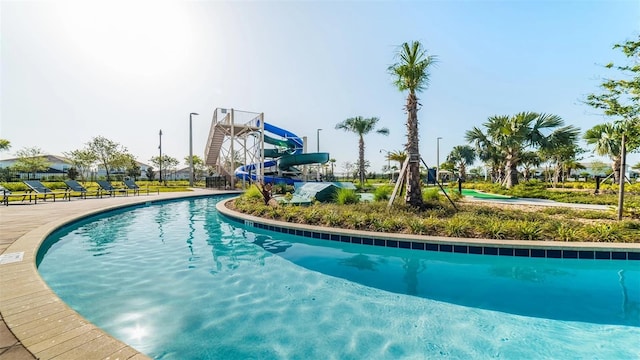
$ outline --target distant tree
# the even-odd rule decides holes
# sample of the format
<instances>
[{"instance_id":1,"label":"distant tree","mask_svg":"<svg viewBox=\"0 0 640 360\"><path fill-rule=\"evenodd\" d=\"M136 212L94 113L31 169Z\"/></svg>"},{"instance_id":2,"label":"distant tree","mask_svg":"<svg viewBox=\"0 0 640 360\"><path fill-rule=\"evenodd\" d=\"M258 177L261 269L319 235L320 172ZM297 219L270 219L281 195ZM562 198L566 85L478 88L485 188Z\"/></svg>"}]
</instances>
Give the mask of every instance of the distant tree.
<instances>
[{"instance_id":1,"label":"distant tree","mask_svg":"<svg viewBox=\"0 0 640 360\"><path fill-rule=\"evenodd\" d=\"M421 185L419 142L418 111L420 105L416 93L427 88L429 81L429 68L435 63L436 57L428 55L419 40L402 44L396 55L398 62L388 68L389 73L395 78L394 83L400 92L408 91L405 107L407 118L406 124L407 130L407 142L404 148L410 158L406 184L405 202L413 206L421 207L423 203Z\"/></svg>"},{"instance_id":2,"label":"distant tree","mask_svg":"<svg viewBox=\"0 0 640 360\"><path fill-rule=\"evenodd\" d=\"M522 172L524 180L527 181L531 178L533 169L538 167L541 163L541 157L536 152L530 151L524 151L521 156L521 161L520 163L522 167Z\"/></svg>"},{"instance_id":3,"label":"distant tree","mask_svg":"<svg viewBox=\"0 0 640 360\"><path fill-rule=\"evenodd\" d=\"M10 142L9 140L3 139L0 138L0 151L4 151L7 150L11 147Z\"/></svg>"},{"instance_id":4,"label":"distant tree","mask_svg":"<svg viewBox=\"0 0 640 360\"><path fill-rule=\"evenodd\" d=\"M228 169L235 169L240 166L243 165L243 158L240 151L236 150L233 151L235 152L226 155L224 158L224 167Z\"/></svg>"},{"instance_id":5,"label":"distant tree","mask_svg":"<svg viewBox=\"0 0 640 360\"><path fill-rule=\"evenodd\" d=\"M63 153L64 156L68 158L72 165L78 172L83 183L88 178L92 168L96 162L97 158L95 154L90 150L86 149L82 149Z\"/></svg>"},{"instance_id":6,"label":"distant tree","mask_svg":"<svg viewBox=\"0 0 640 360\"><path fill-rule=\"evenodd\" d=\"M174 169L180 163L177 159L167 155L168 154L163 154L161 159L159 156L155 156L150 159L150 162L162 169L164 176L161 177L166 181L166 173Z\"/></svg>"},{"instance_id":7,"label":"distant tree","mask_svg":"<svg viewBox=\"0 0 640 360\"><path fill-rule=\"evenodd\" d=\"M472 165L476 158L475 149L468 145L459 145L454 147L450 153L447 158L447 162L450 162L456 164L458 168L460 178L465 180L466 176L466 166Z\"/></svg>"},{"instance_id":8,"label":"distant tree","mask_svg":"<svg viewBox=\"0 0 640 360\"><path fill-rule=\"evenodd\" d=\"M449 161L445 161L440 164L440 170L449 171L453 172L455 169L455 165L454 163Z\"/></svg>"},{"instance_id":9,"label":"distant tree","mask_svg":"<svg viewBox=\"0 0 640 360\"><path fill-rule=\"evenodd\" d=\"M555 188L562 177L563 180L568 176L566 173L568 167L575 169L579 168L578 160L585 151L578 146L574 139L569 139L564 142L556 142L550 141L548 146L540 149L539 153L541 157L550 162L554 170L552 180L554 186Z\"/></svg>"},{"instance_id":10,"label":"distant tree","mask_svg":"<svg viewBox=\"0 0 640 360\"><path fill-rule=\"evenodd\" d=\"M610 166L603 162L598 160L591 162L590 167L594 173L594 175L600 175L605 174L612 173L611 168Z\"/></svg>"},{"instance_id":11,"label":"distant tree","mask_svg":"<svg viewBox=\"0 0 640 360\"><path fill-rule=\"evenodd\" d=\"M330 157L329 162L331 166L331 174L333 177L334 173L334 168L336 161L336 159L335 158L331 158Z\"/></svg>"},{"instance_id":12,"label":"distant tree","mask_svg":"<svg viewBox=\"0 0 640 360\"><path fill-rule=\"evenodd\" d=\"M351 175L353 171L355 165L352 163L348 161L347 161L345 162L344 162L342 167L343 167L344 172L347 177L347 179L351 178Z\"/></svg>"},{"instance_id":13,"label":"distant tree","mask_svg":"<svg viewBox=\"0 0 640 360\"><path fill-rule=\"evenodd\" d=\"M361 166L360 160L357 160L355 164L354 178L358 177L361 181L360 174L362 174L362 170L360 169L364 169L365 179L366 181L367 176L367 172L371 165L369 160L365 160L363 164ZM364 182L360 182L361 185L364 185Z\"/></svg>"},{"instance_id":14,"label":"distant tree","mask_svg":"<svg viewBox=\"0 0 640 360\"><path fill-rule=\"evenodd\" d=\"M67 177L72 180L76 180L79 174L75 167L70 167L67 171Z\"/></svg>"},{"instance_id":15,"label":"distant tree","mask_svg":"<svg viewBox=\"0 0 640 360\"><path fill-rule=\"evenodd\" d=\"M483 168L481 167L474 167L469 170L469 173L472 179L474 179L481 178L483 173Z\"/></svg>"},{"instance_id":16,"label":"distant tree","mask_svg":"<svg viewBox=\"0 0 640 360\"><path fill-rule=\"evenodd\" d=\"M37 172L43 172L49 169L51 164L42 153L40 148L36 147L31 147L29 148L24 148L18 151L16 154L18 158L12 166L13 169L17 171L29 174L33 174L34 179Z\"/></svg>"},{"instance_id":17,"label":"distant tree","mask_svg":"<svg viewBox=\"0 0 640 360\"><path fill-rule=\"evenodd\" d=\"M594 151L597 155L609 157L612 161L611 167L613 171L614 180L617 184L620 178L621 154L622 138L622 134L614 123L606 123L604 124L599 124L586 131L583 137L587 144L594 146Z\"/></svg>"},{"instance_id":18,"label":"distant tree","mask_svg":"<svg viewBox=\"0 0 640 360\"><path fill-rule=\"evenodd\" d=\"M145 174L148 180L152 180L154 179L156 174L153 167L150 166L146 168Z\"/></svg>"},{"instance_id":19,"label":"distant tree","mask_svg":"<svg viewBox=\"0 0 640 360\"><path fill-rule=\"evenodd\" d=\"M2 181L6 182L11 181L12 177L11 170L10 168L0 168L0 181Z\"/></svg>"},{"instance_id":20,"label":"distant tree","mask_svg":"<svg viewBox=\"0 0 640 360\"><path fill-rule=\"evenodd\" d=\"M124 169L127 163L128 157L124 155L127 154L127 149L119 144L113 141L100 136L94 138L86 144L89 151L96 157L97 161L106 171L106 178L109 182L111 170L116 169Z\"/></svg>"},{"instance_id":21,"label":"distant tree","mask_svg":"<svg viewBox=\"0 0 640 360\"><path fill-rule=\"evenodd\" d=\"M124 154L124 159L123 159L125 171L126 176L133 178L135 182L141 175L141 168L140 166L133 156L129 154Z\"/></svg>"},{"instance_id":22,"label":"distant tree","mask_svg":"<svg viewBox=\"0 0 640 360\"><path fill-rule=\"evenodd\" d=\"M387 156L388 160L399 162L397 167L399 170L402 166L407 157L407 152L403 150L396 150L388 153Z\"/></svg>"},{"instance_id":23,"label":"distant tree","mask_svg":"<svg viewBox=\"0 0 640 360\"><path fill-rule=\"evenodd\" d=\"M379 134L388 135L390 131L386 128L375 129L379 119L375 117L369 118L364 118L361 116L356 116L358 117L349 118L340 123L335 126L336 129L343 130L357 134L359 138L359 153L358 164L359 178L361 186L364 186L366 174L365 163L365 149L364 136L372 131L374 131Z\"/></svg>"},{"instance_id":24,"label":"distant tree","mask_svg":"<svg viewBox=\"0 0 640 360\"><path fill-rule=\"evenodd\" d=\"M195 180L200 179L204 176L206 169L206 167L203 159L196 155L193 155L193 160L194 174ZM187 156L183 159L185 160L185 165L189 166L190 164L189 160L189 156Z\"/></svg>"}]
</instances>

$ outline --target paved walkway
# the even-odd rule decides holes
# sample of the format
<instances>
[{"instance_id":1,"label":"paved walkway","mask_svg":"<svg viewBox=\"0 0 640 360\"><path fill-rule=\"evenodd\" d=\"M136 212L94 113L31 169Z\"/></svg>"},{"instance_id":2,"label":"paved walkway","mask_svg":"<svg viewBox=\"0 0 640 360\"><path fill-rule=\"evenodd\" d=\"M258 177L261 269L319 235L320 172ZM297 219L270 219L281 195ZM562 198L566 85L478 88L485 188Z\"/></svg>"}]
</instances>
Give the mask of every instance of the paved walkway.
<instances>
[{"instance_id":1,"label":"paved walkway","mask_svg":"<svg viewBox=\"0 0 640 360\"><path fill-rule=\"evenodd\" d=\"M567 203L544 199L530 198L516 198L494 199L485 199L475 198L467 196L464 200L475 202L485 202L505 204L518 205L547 206L545 207L562 207L580 210L606 210L615 209L615 206L605 205L589 204Z\"/></svg>"},{"instance_id":2,"label":"paved walkway","mask_svg":"<svg viewBox=\"0 0 640 360\"><path fill-rule=\"evenodd\" d=\"M136 203L189 196L198 196L222 192L194 188L194 192L165 193L135 196L122 196L97 199L96 198L50 201L40 201L36 204L13 202L8 206L0 206L0 255L18 254L24 251L23 260L11 263L0 264L0 360L45 359L57 358L66 359L95 359L99 358L122 359L146 359L147 357L103 332L91 324L60 301L39 276L35 267L35 256L41 240L53 229L82 215Z\"/></svg>"}]
</instances>

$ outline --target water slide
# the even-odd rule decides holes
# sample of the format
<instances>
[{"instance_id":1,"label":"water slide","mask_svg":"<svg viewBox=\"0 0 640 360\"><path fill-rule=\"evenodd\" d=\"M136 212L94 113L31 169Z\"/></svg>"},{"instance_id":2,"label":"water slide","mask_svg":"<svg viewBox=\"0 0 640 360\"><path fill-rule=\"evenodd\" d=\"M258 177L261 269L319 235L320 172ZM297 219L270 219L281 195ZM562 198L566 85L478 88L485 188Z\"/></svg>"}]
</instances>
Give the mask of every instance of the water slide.
<instances>
[{"instance_id":1,"label":"water slide","mask_svg":"<svg viewBox=\"0 0 640 360\"><path fill-rule=\"evenodd\" d=\"M272 158L273 160L265 161L262 165L265 169L277 167L279 173L285 175L294 175L300 172L295 166L310 164L325 163L329 160L329 153L311 153L303 154L303 142L301 138L291 132L265 122L264 125L264 142L276 146L276 148L264 150L265 158ZM250 164L238 167L235 171L236 177L246 180L255 180L257 170L261 164ZM292 184L303 180L287 176L283 176L265 175L263 180L267 183L281 183ZM267 133L280 137L278 138L267 135Z\"/></svg>"}]
</instances>

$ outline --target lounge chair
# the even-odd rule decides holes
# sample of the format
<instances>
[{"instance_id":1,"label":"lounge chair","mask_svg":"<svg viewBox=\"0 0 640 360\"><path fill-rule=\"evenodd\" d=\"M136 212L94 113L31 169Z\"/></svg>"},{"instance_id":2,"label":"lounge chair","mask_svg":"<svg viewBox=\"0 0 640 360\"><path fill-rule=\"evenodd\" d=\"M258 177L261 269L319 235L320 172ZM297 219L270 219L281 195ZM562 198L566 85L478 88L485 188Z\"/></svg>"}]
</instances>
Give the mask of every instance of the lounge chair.
<instances>
[{"instance_id":1,"label":"lounge chair","mask_svg":"<svg viewBox=\"0 0 640 360\"><path fill-rule=\"evenodd\" d=\"M37 196L42 194L42 198L45 202L48 197L52 197L55 203L56 196L63 195L63 199L67 198L67 191L61 192L55 192L48 188L39 181L37 180L27 180L22 182L30 189L29 192L33 194L34 201L38 202L37 201ZM30 197L31 200L31 194Z\"/></svg>"},{"instance_id":2,"label":"lounge chair","mask_svg":"<svg viewBox=\"0 0 640 360\"><path fill-rule=\"evenodd\" d=\"M2 196L2 203L3 203L7 206L8 206L10 197L22 197L21 201L23 202L28 196L31 201L31 194L22 192L23 193L14 193L8 189L7 190L4 186L0 185L0 192Z\"/></svg>"},{"instance_id":3,"label":"lounge chair","mask_svg":"<svg viewBox=\"0 0 640 360\"><path fill-rule=\"evenodd\" d=\"M72 192L76 192L80 194L80 198L82 198L86 199L87 195L91 191L87 189L78 182L75 180L66 180L64 181L67 187L67 191L69 196L70 196ZM101 191L97 190L92 191L95 193L96 197L100 196L100 192Z\"/></svg>"},{"instance_id":4,"label":"lounge chair","mask_svg":"<svg viewBox=\"0 0 640 360\"><path fill-rule=\"evenodd\" d=\"M134 195L139 195L141 188L136 184L134 180L124 180L123 182L127 189L132 190ZM147 195L149 195L149 190L147 186L146 193L147 191Z\"/></svg>"},{"instance_id":5,"label":"lounge chair","mask_svg":"<svg viewBox=\"0 0 640 360\"><path fill-rule=\"evenodd\" d=\"M101 197L104 192L104 194L108 194L110 196L116 196L116 194L120 193L126 195L124 196L128 196L128 190L126 189L117 189L112 186L110 182L103 180L98 180L95 182L99 185L100 189L99 191Z\"/></svg>"}]
</instances>

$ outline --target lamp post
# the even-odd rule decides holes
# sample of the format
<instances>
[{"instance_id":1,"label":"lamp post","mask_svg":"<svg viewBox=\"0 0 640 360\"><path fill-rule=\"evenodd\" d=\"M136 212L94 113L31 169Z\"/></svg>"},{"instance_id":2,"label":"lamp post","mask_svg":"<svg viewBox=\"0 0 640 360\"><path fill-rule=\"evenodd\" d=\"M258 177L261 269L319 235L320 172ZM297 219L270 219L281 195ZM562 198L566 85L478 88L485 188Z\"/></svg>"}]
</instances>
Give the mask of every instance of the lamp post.
<instances>
[{"instance_id":1,"label":"lamp post","mask_svg":"<svg viewBox=\"0 0 640 360\"><path fill-rule=\"evenodd\" d=\"M317 152L320 152L319 137L319 132L323 130L320 128L318 128L317 131Z\"/></svg>"},{"instance_id":2,"label":"lamp post","mask_svg":"<svg viewBox=\"0 0 640 360\"><path fill-rule=\"evenodd\" d=\"M189 186L192 187L194 186L194 171L193 164L192 135L192 116L195 115L200 115L197 113L193 113L193 112L189 114Z\"/></svg>"},{"instance_id":3,"label":"lamp post","mask_svg":"<svg viewBox=\"0 0 640 360\"><path fill-rule=\"evenodd\" d=\"M437 160L436 177L436 182L439 182L439 172L440 168L439 163L440 165L439 152L439 143L441 138L442 140L442 137L437 137Z\"/></svg>"},{"instance_id":4,"label":"lamp post","mask_svg":"<svg viewBox=\"0 0 640 360\"><path fill-rule=\"evenodd\" d=\"M160 128L159 135L159 182L162 183L162 140L161 142L162 136L162 131Z\"/></svg>"},{"instance_id":5,"label":"lamp post","mask_svg":"<svg viewBox=\"0 0 640 360\"><path fill-rule=\"evenodd\" d=\"M380 153L384 152L382 151L386 152L387 156L388 164L388 168L390 179L391 182L393 179L391 170L390 165L390 152L388 150L384 149L380 149Z\"/></svg>"}]
</instances>

